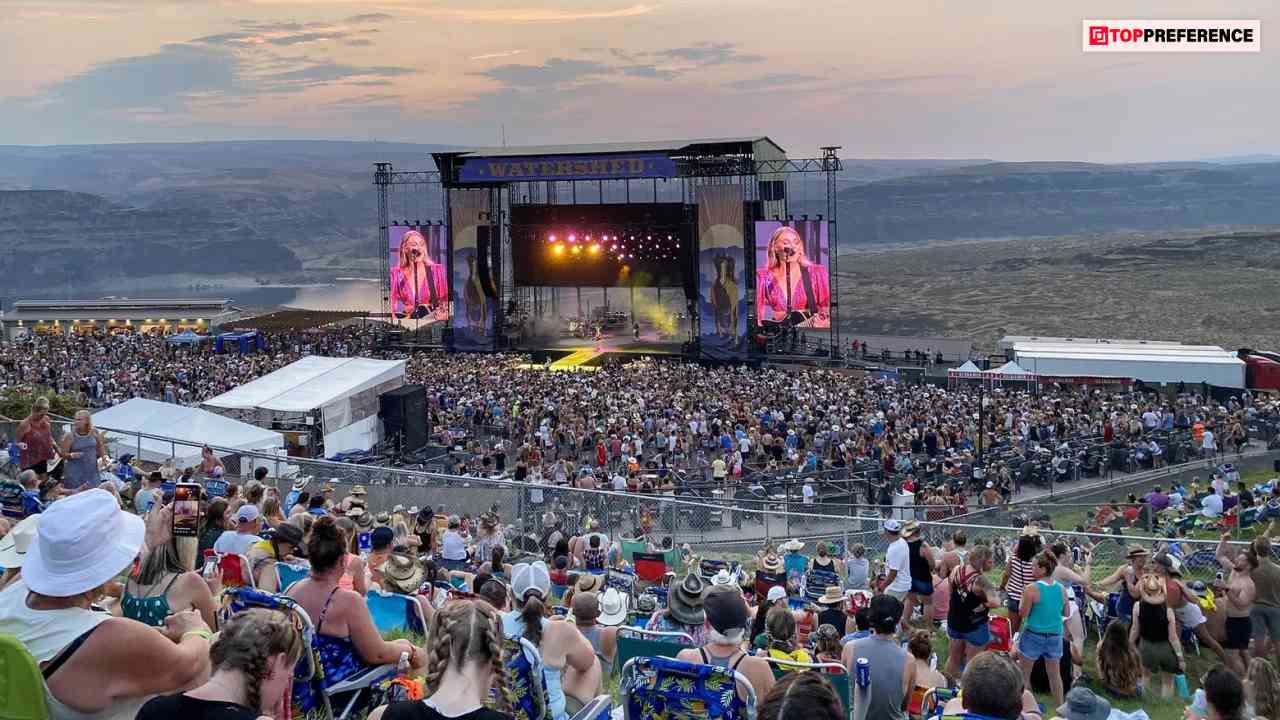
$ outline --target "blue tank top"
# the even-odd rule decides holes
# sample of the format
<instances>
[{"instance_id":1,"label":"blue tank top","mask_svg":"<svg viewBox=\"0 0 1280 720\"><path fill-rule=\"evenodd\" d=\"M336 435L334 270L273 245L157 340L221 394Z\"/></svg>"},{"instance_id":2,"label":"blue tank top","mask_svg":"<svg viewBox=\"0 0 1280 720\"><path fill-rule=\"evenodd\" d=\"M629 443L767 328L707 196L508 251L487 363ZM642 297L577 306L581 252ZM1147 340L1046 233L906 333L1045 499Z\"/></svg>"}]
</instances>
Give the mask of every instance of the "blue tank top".
<instances>
[{"instance_id":1,"label":"blue tank top","mask_svg":"<svg viewBox=\"0 0 1280 720\"><path fill-rule=\"evenodd\" d=\"M1063 590L1062 586L1055 582L1046 582L1041 580L1034 583L1039 592L1039 599L1033 607L1026 621L1027 629L1037 633L1053 635L1062 633L1064 619L1062 614L1064 603Z\"/></svg>"},{"instance_id":2,"label":"blue tank top","mask_svg":"<svg viewBox=\"0 0 1280 720\"><path fill-rule=\"evenodd\" d=\"M543 674L547 695L547 702L552 720L567 720L566 700L562 685L561 679L563 668L554 668L543 663ZM523 636L525 631L525 625L518 610L502 613L503 630L505 637L515 639ZM544 632L549 621L544 618L541 621Z\"/></svg>"}]
</instances>

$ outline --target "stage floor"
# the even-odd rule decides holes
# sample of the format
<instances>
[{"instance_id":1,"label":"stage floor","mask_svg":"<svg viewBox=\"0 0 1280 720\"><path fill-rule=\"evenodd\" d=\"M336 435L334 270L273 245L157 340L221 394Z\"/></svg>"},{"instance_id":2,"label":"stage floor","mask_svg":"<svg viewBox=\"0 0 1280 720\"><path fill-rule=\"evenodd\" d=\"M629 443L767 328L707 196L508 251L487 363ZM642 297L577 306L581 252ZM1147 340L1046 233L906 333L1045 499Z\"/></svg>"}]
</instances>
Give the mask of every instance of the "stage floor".
<instances>
[{"instance_id":1,"label":"stage floor","mask_svg":"<svg viewBox=\"0 0 1280 720\"><path fill-rule=\"evenodd\" d=\"M683 337L675 338L661 337L656 333L642 333L637 341L630 333L624 334L606 335L598 342L590 338L583 339L569 336L554 338L542 337L532 339L520 346L524 348L547 350L567 350L574 351L590 349L605 352L623 352L661 354L679 354L687 338Z\"/></svg>"}]
</instances>

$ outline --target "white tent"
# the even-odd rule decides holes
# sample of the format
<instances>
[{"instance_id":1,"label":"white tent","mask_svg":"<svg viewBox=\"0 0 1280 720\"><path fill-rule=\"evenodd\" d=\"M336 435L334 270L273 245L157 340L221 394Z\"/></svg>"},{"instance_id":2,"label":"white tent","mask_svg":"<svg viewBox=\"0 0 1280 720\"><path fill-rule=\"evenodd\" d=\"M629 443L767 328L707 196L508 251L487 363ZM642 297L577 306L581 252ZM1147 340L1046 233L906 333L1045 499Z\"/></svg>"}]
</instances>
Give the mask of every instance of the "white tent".
<instances>
[{"instance_id":1,"label":"white tent","mask_svg":"<svg viewBox=\"0 0 1280 720\"><path fill-rule=\"evenodd\" d=\"M978 366L970 360L956 368L952 368L947 371L949 377L955 379L980 379L983 377L982 372Z\"/></svg>"},{"instance_id":2,"label":"white tent","mask_svg":"<svg viewBox=\"0 0 1280 720\"><path fill-rule=\"evenodd\" d=\"M199 464L201 457L201 449L204 444L237 450L271 452L284 448L284 437L280 434L196 408L139 398L93 413L93 424L104 432L113 456L129 453L143 460L157 463L173 457L178 468ZM163 436L172 440L138 438L137 432Z\"/></svg>"},{"instance_id":3,"label":"white tent","mask_svg":"<svg viewBox=\"0 0 1280 720\"><path fill-rule=\"evenodd\" d=\"M293 425L312 426L318 422L323 429L326 452L332 453L350 449L368 450L376 443L381 430L378 416L380 395L405 384L405 360L379 360L367 358L336 358L308 356L278 370L204 402L202 406L218 411L231 411L260 425L267 425L278 420L287 420Z\"/></svg>"},{"instance_id":4,"label":"white tent","mask_svg":"<svg viewBox=\"0 0 1280 720\"><path fill-rule=\"evenodd\" d=\"M1036 375L1025 370L1015 361L1009 361L1000 367L991 371L987 371L986 375L994 380L1009 380L1026 381L1035 379Z\"/></svg>"}]
</instances>

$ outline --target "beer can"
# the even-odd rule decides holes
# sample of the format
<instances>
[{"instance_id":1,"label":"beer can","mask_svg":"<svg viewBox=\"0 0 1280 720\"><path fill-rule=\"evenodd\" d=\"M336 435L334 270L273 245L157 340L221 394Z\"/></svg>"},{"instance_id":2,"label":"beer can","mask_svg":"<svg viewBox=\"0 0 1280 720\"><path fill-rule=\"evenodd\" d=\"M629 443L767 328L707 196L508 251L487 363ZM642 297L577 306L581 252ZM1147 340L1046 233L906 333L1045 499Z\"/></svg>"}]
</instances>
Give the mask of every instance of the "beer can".
<instances>
[{"instance_id":1,"label":"beer can","mask_svg":"<svg viewBox=\"0 0 1280 720\"><path fill-rule=\"evenodd\" d=\"M856 660L855 669L855 681L858 687L864 690L868 688L870 684L870 669L869 658L861 657Z\"/></svg>"}]
</instances>

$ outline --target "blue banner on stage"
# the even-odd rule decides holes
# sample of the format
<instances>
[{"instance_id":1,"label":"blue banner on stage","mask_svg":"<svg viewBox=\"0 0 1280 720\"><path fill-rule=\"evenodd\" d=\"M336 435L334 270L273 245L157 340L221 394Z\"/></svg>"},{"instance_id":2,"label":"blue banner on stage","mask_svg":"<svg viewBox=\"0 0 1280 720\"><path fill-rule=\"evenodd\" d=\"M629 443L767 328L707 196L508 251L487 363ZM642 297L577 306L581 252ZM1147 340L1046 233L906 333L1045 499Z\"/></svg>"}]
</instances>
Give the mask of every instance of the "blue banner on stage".
<instances>
[{"instance_id":1,"label":"blue banner on stage","mask_svg":"<svg viewBox=\"0 0 1280 720\"><path fill-rule=\"evenodd\" d=\"M676 161L661 153L641 153L586 156L545 156L506 158L467 158L459 169L458 181L462 183L495 183L537 181L595 180L639 178L668 178L677 176Z\"/></svg>"}]
</instances>

